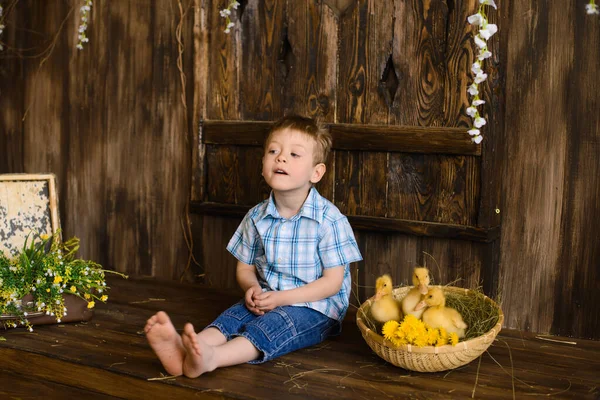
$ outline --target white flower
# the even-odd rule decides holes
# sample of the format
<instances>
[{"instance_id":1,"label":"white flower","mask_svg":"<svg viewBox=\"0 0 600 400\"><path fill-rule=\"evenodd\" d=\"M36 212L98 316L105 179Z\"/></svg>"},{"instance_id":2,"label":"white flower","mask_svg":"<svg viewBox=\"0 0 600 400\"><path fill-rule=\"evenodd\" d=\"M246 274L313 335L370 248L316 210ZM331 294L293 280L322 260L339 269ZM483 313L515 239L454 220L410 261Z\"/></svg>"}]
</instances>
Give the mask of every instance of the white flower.
<instances>
[{"instance_id":1,"label":"white flower","mask_svg":"<svg viewBox=\"0 0 600 400\"><path fill-rule=\"evenodd\" d=\"M480 99L478 99L473 101L472 105L476 107L480 105L485 104L485 101Z\"/></svg>"},{"instance_id":2,"label":"white flower","mask_svg":"<svg viewBox=\"0 0 600 400\"><path fill-rule=\"evenodd\" d=\"M593 3L590 3L586 5L586 10L587 14L600 14L599 6Z\"/></svg>"},{"instance_id":3,"label":"white flower","mask_svg":"<svg viewBox=\"0 0 600 400\"><path fill-rule=\"evenodd\" d=\"M487 40L498 31L497 25L495 24L487 24L484 28L479 31L479 35L485 39Z\"/></svg>"},{"instance_id":4,"label":"white flower","mask_svg":"<svg viewBox=\"0 0 600 400\"><path fill-rule=\"evenodd\" d=\"M468 114L471 117L475 117L475 116L477 113L477 109L475 107L471 106L466 109L467 116Z\"/></svg>"},{"instance_id":5,"label":"white flower","mask_svg":"<svg viewBox=\"0 0 600 400\"><path fill-rule=\"evenodd\" d=\"M230 28L234 27L235 24L232 22L231 22L227 25L227 29L231 29Z\"/></svg>"},{"instance_id":6,"label":"white flower","mask_svg":"<svg viewBox=\"0 0 600 400\"><path fill-rule=\"evenodd\" d=\"M475 128L472 129L468 131L469 135L474 136L480 135L480 130Z\"/></svg>"},{"instance_id":7,"label":"white flower","mask_svg":"<svg viewBox=\"0 0 600 400\"><path fill-rule=\"evenodd\" d=\"M22 314L26 317L29 315L27 314L29 313L25 312Z\"/></svg>"},{"instance_id":8,"label":"white flower","mask_svg":"<svg viewBox=\"0 0 600 400\"><path fill-rule=\"evenodd\" d=\"M486 80L487 78L487 74L486 74L482 72L478 73L474 79L474 82L478 84Z\"/></svg>"},{"instance_id":9,"label":"white flower","mask_svg":"<svg viewBox=\"0 0 600 400\"><path fill-rule=\"evenodd\" d=\"M476 75L482 71L481 68L481 64L478 62L474 62L476 63L473 63L471 68L471 72Z\"/></svg>"},{"instance_id":10,"label":"white flower","mask_svg":"<svg viewBox=\"0 0 600 400\"><path fill-rule=\"evenodd\" d=\"M486 49L481 49L479 53L477 58L481 61L490 57L491 57L492 53Z\"/></svg>"},{"instance_id":11,"label":"white flower","mask_svg":"<svg viewBox=\"0 0 600 400\"><path fill-rule=\"evenodd\" d=\"M477 13L468 17L468 22L472 25L482 25L485 20L485 19L481 13Z\"/></svg>"},{"instance_id":12,"label":"white flower","mask_svg":"<svg viewBox=\"0 0 600 400\"><path fill-rule=\"evenodd\" d=\"M239 7L240 3L238 1L234 1L231 3L231 7L235 9L237 9Z\"/></svg>"},{"instance_id":13,"label":"white flower","mask_svg":"<svg viewBox=\"0 0 600 400\"><path fill-rule=\"evenodd\" d=\"M472 141L477 144L481 143L482 139L483 141L483 136L479 135L474 137L473 136Z\"/></svg>"},{"instance_id":14,"label":"white flower","mask_svg":"<svg viewBox=\"0 0 600 400\"><path fill-rule=\"evenodd\" d=\"M495 0L479 0L480 4L486 5L490 5L496 9L497 9L497 7L494 1Z\"/></svg>"},{"instance_id":15,"label":"white flower","mask_svg":"<svg viewBox=\"0 0 600 400\"><path fill-rule=\"evenodd\" d=\"M487 45L486 41L482 39L479 35L478 35L474 37L474 40L477 46L481 49L483 49L487 47Z\"/></svg>"},{"instance_id":16,"label":"white flower","mask_svg":"<svg viewBox=\"0 0 600 400\"><path fill-rule=\"evenodd\" d=\"M482 117L477 117L476 119L475 117L474 123L473 123L476 128L480 128L486 124L486 120Z\"/></svg>"},{"instance_id":17,"label":"white flower","mask_svg":"<svg viewBox=\"0 0 600 400\"><path fill-rule=\"evenodd\" d=\"M478 87L476 83L472 83L468 89L468 93L472 95L473 96L478 95L479 91L478 92Z\"/></svg>"}]
</instances>

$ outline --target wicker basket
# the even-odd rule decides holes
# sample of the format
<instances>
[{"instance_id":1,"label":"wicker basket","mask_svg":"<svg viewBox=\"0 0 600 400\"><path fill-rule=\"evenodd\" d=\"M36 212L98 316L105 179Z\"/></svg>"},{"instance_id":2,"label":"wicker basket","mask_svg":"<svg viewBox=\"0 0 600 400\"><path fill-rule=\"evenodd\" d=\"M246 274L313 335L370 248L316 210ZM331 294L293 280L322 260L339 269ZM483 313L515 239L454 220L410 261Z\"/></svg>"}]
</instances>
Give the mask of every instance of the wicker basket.
<instances>
[{"instance_id":1,"label":"wicker basket","mask_svg":"<svg viewBox=\"0 0 600 400\"><path fill-rule=\"evenodd\" d=\"M460 342L456 346L448 345L435 347L431 346L420 347L408 345L396 346L368 327L363 319L369 314L369 309L372 302L372 297L364 302L358 310L356 321L364 339L371 349L382 358L394 365L409 370L423 372L435 372L453 369L465 365L480 356L491 344L501 329L504 317L501 309L491 298L485 297L486 301L490 302L498 311L498 321L494 327L486 333L475 338ZM412 287L407 286L394 289L393 296L400 301ZM454 292L458 294L468 294L470 290L451 286L442 286L444 293Z\"/></svg>"}]
</instances>

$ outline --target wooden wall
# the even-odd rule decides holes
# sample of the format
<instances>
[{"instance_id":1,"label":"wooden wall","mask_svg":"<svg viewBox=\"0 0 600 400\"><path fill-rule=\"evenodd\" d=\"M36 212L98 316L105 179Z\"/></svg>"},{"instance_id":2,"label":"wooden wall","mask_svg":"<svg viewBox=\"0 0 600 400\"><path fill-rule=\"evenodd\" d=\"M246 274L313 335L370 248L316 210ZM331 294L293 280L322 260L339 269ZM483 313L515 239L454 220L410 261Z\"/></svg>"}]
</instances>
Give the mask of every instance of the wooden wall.
<instances>
[{"instance_id":1,"label":"wooden wall","mask_svg":"<svg viewBox=\"0 0 600 400\"><path fill-rule=\"evenodd\" d=\"M204 71L196 76L205 78L196 83L196 107L203 121L232 121L230 130L212 134L208 144L202 125L193 157L193 206L206 215L193 217L202 245L196 254L202 265L205 281L214 285L236 288L233 259L224 247L240 221L240 217L217 216L250 207L266 197L269 191L260 177L261 148L245 142L246 126L235 121L273 121L289 111L311 116L332 124L352 124L353 132L366 138L373 133L372 126L428 127L431 138L444 129L460 126L467 142L466 130L469 120L464 111L468 104L466 92L473 55L470 26L463 21L477 8L475 0L457 3L437 2L374 1L327 2L307 1L242 2L242 7L234 16L236 26L230 35L223 34L218 2L196 1L203 7L196 20L200 32L209 31L210 35L197 35L196 69ZM464 227L493 228L500 224L500 216L493 211L499 206L500 188L496 180L494 152L502 132L502 79L497 68L499 55L489 63L491 78L485 89L490 108L490 134L481 157L441 151L417 154L405 151L362 151L358 145L334 152L328 164L328 172L317 188L347 215L405 221ZM494 295L499 281L486 266L497 269L497 248L491 243L460 239L451 234L433 235L426 231L376 233L378 227L357 230L356 234L365 260L353 266L356 304L371 295L376 277L385 272L390 273L397 284L408 283L413 266L426 264L432 268L437 283L453 282L464 287L487 286ZM212 140L220 134L228 139Z\"/></svg>"},{"instance_id":2,"label":"wooden wall","mask_svg":"<svg viewBox=\"0 0 600 400\"><path fill-rule=\"evenodd\" d=\"M502 263L502 281L501 288L506 326L538 332L547 332L585 338L600 339L600 226L597 222L600 218L600 87L597 72L600 61L600 20L597 15L585 15L584 2L521 1L508 3L505 34L503 38L508 44L506 95L506 145L503 194Z\"/></svg>"},{"instance_id":3,"label":"wooden wall","mask_svg":"<svg viewBox=\"0 0 600 400\"><path fill-rule=\"evenodd\" d=\"M52 172L58 175L61 219L66 235L81 237L81 255L123 272L178 279L189 264L185 277L224 287L234 287L234 261L224 248L241 218L187 213L188 199L216 199L239 205L262 196L268 188L250 183L259 172L260 150L248 146L203 146L197 130L202 120L272 120L289 111L321 117L325 122L338 123L465 127L468 120L464 114L472 46L465 18L476 9L476 1L333 0L323 1L243 1L234 32L224 36L218 10L225 3L214 0L181 1L185 16L181 31L187 108L182 103L177 39L181 3L176 0L94 2L89 30L90 42L82 52L75 49L79 2L72 0L40 1L20 0L8 19L1 40L13 48L0 52L0 173ZM484 97L491 100L480 166L472 181L481 188L476 205L449 195L456 182L450 171L475 172L473 157L432 156L448 172L427 168L429 156L397 153L337 151L320 190L333 198L344 212L452 221L458 215L477 226L492 227L502 221L502 238L489 249L487 244L397 233L356 232L365 261L352 267L361 297L369 293L376 275L391 271L397 283L406 283L411 266L425 262L437 271L426 250L440 265L437 282L462 277L464 286L481 284L481 264L500 262L499 288L507 327L599 339L599 210L600 165L597 157L600 133L597 71L600 43L599 18L585 15L583 4L528 0L513 2L497 0L500 12L489 15L500 25L500 34L492 43L494 56ZM413 185L415 197L394 189L400 185ZM445 191L432 190L432 181L449 185ZM193 246L198 265L188 258L188 244ZM410 171L408 182L401 174L382 171ZM25 50L18 59L15 48ZM413 206L398 207L400 200Z\"/></svg>"},{"instance_id":4,"label":"wooden wall","mask_svg":"<svg viewBox=\"0 0 600 400\"><path fill-rule=\"evenodd\" d=\"M3 39L10 44L1 54L1 116L6 124L0 137L3 154L0 158L0 172L51 172L57 174L62 225L66 237L77 236L81 239L80 256L94 260L107 267L132 274L178 278L185 267L188 253L181 222L185 220L190 184L191 110L185 108L181 98L182 84L178 66L177 28L181 18L177 2L162 1L151 7L149 2L94 2L88 32L90 41L81 52L76 50L80 2L75 0L45 2L21 0L10 13ZM187 1L182 35L189 47L192 42L193 14ZM183 67L188 77L192 77L192 51L190 47L183 55Z\"/></svg>"}]
</instances>

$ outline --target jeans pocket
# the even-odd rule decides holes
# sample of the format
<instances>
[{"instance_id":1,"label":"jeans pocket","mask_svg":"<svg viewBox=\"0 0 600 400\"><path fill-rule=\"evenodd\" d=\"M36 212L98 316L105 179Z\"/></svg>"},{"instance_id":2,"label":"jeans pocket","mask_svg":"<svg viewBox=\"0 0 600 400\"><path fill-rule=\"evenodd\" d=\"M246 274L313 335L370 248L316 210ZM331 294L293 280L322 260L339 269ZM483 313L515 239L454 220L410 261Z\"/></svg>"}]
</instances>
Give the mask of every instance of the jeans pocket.
<instances>
[{"instance_id":1,"label":"jeans pocket","mask_svg":"<svg viewBox=\"0 0 600 400\"><path fill-rule=\"evenodd\" d=\"M287 332L293 331L292 334L295 335L295 328L293 322L284 310L280 308L275 308L275 309L260 317L256 322L256 327L260 329L265 336L270 341L275 341L283 334Z\"/></svg>"}]
</instances>

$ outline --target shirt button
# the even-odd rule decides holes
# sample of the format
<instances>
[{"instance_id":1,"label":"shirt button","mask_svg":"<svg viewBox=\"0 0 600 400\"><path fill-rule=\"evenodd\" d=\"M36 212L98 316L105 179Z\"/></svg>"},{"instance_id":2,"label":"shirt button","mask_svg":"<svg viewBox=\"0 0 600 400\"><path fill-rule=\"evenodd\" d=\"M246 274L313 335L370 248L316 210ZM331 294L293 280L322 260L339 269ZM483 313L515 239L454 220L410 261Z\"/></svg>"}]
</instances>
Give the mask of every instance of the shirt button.
<instances>
[{"instance_id":1,"label":"shirt button","mask_svg":"<svg viewBox=\"0 0 600 400\"><path fill-rule=\"evenodd\" d=\"M282 258L278 258L277 261L278 262L280 263L284 260Z\"/></svg>"}]
</instances>

